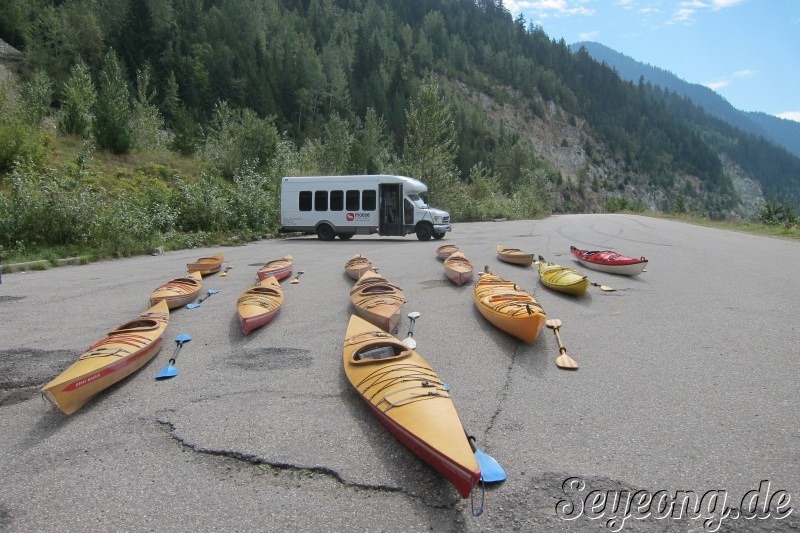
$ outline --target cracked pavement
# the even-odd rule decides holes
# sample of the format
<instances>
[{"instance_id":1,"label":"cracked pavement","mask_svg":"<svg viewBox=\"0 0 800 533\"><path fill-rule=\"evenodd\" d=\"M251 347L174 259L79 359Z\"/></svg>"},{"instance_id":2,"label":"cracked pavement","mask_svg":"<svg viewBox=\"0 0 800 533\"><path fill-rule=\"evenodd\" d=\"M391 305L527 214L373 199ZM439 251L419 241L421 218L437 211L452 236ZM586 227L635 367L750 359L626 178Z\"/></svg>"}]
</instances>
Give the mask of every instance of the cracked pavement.
<instances>
[{"instance_id":1,"label":"cracked pavement","mask_svg":"<svg viewBox=\"0 0 800 533\"><path fill-rule=\"evenodd\" d=\"M434 250L443 242L358 236L349 241L322 242L313 237L267 240L232 248L197 249L3 276L0 299L0 531L172 530L349 530L382 531L607 530L605 518L565 520L555 512L567 478L579 476L592 491L727 490L735 501L765 478L791 495L792 508L800 505L798 386L800 282L792 275L800 261L800 244L629 215L564 215L537 221L456 224L444 242L456 244L479 270L483 265L534 294L551 318L561 318L563 344L582 367L571 373L554 367L558 349L554 335L545 327L534 344L523 344L490 326L473 306L471 284L457 287L448 281ZM406 337L409 311L421 312L413 330L418 349L448 385L462 421L481 449L496 458L508 472L507 482L486 489L483 516L472 517L471 503L388 433L353 391L342 370L341 347L350 309L344 263L357 252L365 255L407 295L397 337ZM35 392L114 326L140 314L153 288L184 272L186 263L220 250L229 276L206 276L203 288L221 291L198 308L173 310L162 351L136 374L105 391L70 418L52 410ZM296 286L284 281L285 305L274 321L244 338L235 316L235 299L256 281L257 266L290 252L303 276ZM590 290L582 299L559 294L537 285L535 270L497 261L496 244L528 249L619 289L614 294ZM569 245L605 247L650 259L649 271L634 279L582 269L569 254ZM700 531L700 519L628 520L624 528L639 531ZM722 530L769 531L800 527L797 511L784 520L727 520ZM153 378L175 349L172 340L182 332L192 336L177 358L178 377L163 382Z\"/></svg>"}]
</instances>

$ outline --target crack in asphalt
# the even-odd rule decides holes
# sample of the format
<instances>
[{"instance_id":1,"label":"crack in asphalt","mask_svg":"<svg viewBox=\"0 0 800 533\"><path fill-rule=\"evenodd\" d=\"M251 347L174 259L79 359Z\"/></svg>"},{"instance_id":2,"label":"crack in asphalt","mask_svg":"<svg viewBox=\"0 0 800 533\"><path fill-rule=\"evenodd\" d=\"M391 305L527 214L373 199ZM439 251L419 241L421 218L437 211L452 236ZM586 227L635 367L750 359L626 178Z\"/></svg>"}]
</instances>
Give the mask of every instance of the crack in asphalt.
<instances>
[{"instance_id":1,"label":"crack in asphalt","mask_svg":"<svg viewBox=\"0 0 800 533\"><path fill-rule=\"evenodd\" d=\"M336 470L323 466L302 466L291 463L268 461L255 455L233 450L206 448L190 442L180 437L175 434L176 426L170 421L157 418L157 423L169 429L170 436L181 445L195 452L205 455L229 458L263 468L263 467L294 472L300 474L309 472L323 475L334 480L344 487L348 488L371 491L379 493L402 494L431 509L454 510L459 500L449 504L438 504L432 503L402 488L378 484L359 483L345 480Z\"/></svg>"},{"instance_id":2,"label":"crack in asphalt","mask_svg":"<svg viewBox=\"0 0 800 533\"><path fill-rule=\"evenodd\" d=\"M497 395L497 407L490 417L488 426L484 432L484 440L488 440L488 435L493 428L496 419L500 414L502 412L505 401L507 397L511 382L513 368L515 364L517 353L522 343L516 342L509 363L506 370L506 375L504 383Z\"/></svg>"}]
</instances>

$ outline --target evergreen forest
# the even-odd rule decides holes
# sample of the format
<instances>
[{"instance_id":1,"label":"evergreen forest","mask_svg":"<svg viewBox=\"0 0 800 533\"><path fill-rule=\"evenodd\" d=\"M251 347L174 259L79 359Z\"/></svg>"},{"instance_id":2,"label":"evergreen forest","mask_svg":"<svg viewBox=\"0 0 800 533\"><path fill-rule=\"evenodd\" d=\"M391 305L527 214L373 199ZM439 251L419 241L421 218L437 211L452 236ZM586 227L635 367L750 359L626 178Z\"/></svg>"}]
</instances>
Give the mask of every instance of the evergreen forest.
<instances>
[{"instance_id":1,"label":"evergreen forest","mask_svg":"<svg viewBox=\"0 0 800 533\"><path fill-rule=\"evenodd\" d=\"M647 83L623 81L612 68L593 60L584 48L575 52L520 16L514 18L500 0L4 0L0 6L0 38L8 44L0 53L0 255L42 247L89 247L114 256L140 253L156 246L205 245L221 234L234 241L258 238L278 230L279 179L287 175L387 173L414 176L428 185L430 203L450 211L453 221L541 217L553 212L591 212L646 209L719 218L741 215L743 200L734 183L744 178L757 182L771 206L800 206L800 159L759 137L743 132L707 114L689 100Z\"/></svg>"}]
</instances>

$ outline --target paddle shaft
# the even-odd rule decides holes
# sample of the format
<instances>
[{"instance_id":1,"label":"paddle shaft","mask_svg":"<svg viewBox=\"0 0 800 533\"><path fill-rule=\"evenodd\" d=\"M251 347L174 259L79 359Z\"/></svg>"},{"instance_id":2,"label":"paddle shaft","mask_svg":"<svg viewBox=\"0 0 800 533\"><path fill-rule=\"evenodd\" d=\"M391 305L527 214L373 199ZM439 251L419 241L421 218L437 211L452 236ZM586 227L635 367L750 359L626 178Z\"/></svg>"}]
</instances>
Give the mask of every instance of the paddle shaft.
<instances>
[{"instance_id":1,"label":"paddle shaft","mask_svg":"<svg viewBox=\"0 0 800 533\"><path fill-rule=\"evenodd\" d=\"M172 356L169 360L169 364L174 365L176 361L177 356L184 343L189 341L176 341L176 347L174 352Z\"/></svg>"},{"instance_id":2,"label":"paddle shaft","mask_svg":"<svg viewBox=\"0 0 800 533\"><path fill-rule=\"evenodd\" d=\"M563 344L560 336L559 329L561 326L561 321L557 319L551 319L546 322L547 326L554 330L557 340L559 346L560 354L556 359L556 364L559 368L575 370L579 367L578 363L569 356Z\"/></svg>"},{"instance_id":3,"label":"paddle shaft","mask_svg":"<svg viewBox=\"0 0 800 533\"><path fill-rule=\"evenodd\" d=\"M415 316L415 318L411 318L410 321L408 336L409 338L413 337L414 326L416 318Z\"/></svg>"},{"instance_id":4,"label":"paddle shaft","mask_svg":"<svg viewBox=\"0 0 800 533\"><path fill-rule=\"evenodd\" d=\"M566 355L566 349L563 344L559 333L559 327L553 328L557 339L558 346L559 345L560 352L562 355Z\"/></svg>"},{"instance_id":5,"label":"paddle shaft","mask_svg":"<svg viewBox=\"0 0 800 533\"><path fill-rule=\"evenodd\" d=\"M206 295L203 297L199 299L197 303L199 304L201 303L213 294L214 294L213 292L209 291L208 291Z\"/></svg>"}]
</instances>

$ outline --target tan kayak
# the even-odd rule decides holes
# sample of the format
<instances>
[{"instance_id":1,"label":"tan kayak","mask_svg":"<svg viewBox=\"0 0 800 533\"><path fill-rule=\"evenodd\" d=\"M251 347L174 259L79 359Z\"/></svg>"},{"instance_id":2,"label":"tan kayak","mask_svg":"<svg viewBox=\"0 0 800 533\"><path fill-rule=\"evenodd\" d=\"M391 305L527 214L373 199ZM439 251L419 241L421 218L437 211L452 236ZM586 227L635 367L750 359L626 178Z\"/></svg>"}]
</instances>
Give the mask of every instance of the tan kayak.
<instances>
[{"instance_id":1,"label":"tan kayak","mask_svg":"<svg viewBox=\"0 0 800 533\"><path fill-rule=\"evenodd\" d=\"M384 331L380 331L372 324L356 316L351 316L345 337L343 351L344 370L350 382L378 419L398 440L452 483L463 498L468 498L481 476L481 471L446 386L424 358Z\"/></svg>"},{"instance_id":2,"label":"tan kayak","mask_svg":"<svg viewBox=\"0 0 800 533\"><path fill-rule=\"evenodd\" d=\"M496 248L498 258L505 262L522 266L530 266L533 261L533 253L528 253L516 248L509 248L499 245Z\"/></svg>"},{"instance_id":3,"label":"tan kayak","mask_svg":"<svg viewBox=\"0 0 800 533\"><path fill-rule=\"evenodd\" d=\"M274 275L260 281L240 295L237 301L237 312L243 332L245 336L255 329L265 325L273 320L280 310L284 300L284 292Z\"/></svg>"},{"instance_id":4,"label":"tan kayak","mask_svg":"<svg viewBox=\"0 0 800 533\"><path fill-rule=\"evenodd\" d=\"M150 301L152 305L162 300L166 301L170 309L182 306L193 301L200 291L202 287L202 276L199 271L194 271L186 276L174 279L158 287L151 295Z\"/></svg>"},{"instance_id":5,"label":"tan kayak","mask_svg":"<svg viewBox=\"0 0 800 533\"><path fill-rule=\"evenodd\" d=\"M219 271L223 262L223 256L220 252L210 257L200 257L197 262L187 264L187 272L193 272L197 271L204 275L208 275Z\"/></svg>"},{"instance_id":6,"label":"tan kayak","mask_svg":"<svg viewBox=\"0 0 800 533\"><path fill-rule=\"evenodd\" d=\"M446 259L444 261L444 265L446 276L457 285L461 286L472 278L474 268L472 263L460 252L455 252Z\"/></svg>"},{"instance_id":7,"label":"tan kayak","mask_svg":"<svg viewBox=\"0 0 800 533\"><path fill-rule=\"evenodd\" d=\"M450 255L459 251L458 247L454 245L450 244L446 244L438 247L436 251L437 257L438 259L443 260L450 256Z\"/></svg>"},{"instance_id":8,"label":"tan kayak","mask_svg":"<svg viewBox=\"0 0 800 533\"><path fill-rule=\"evenodd\" d=\"M293 270L293 258L291 255L287 255L281 258L269 261L262 267L258 270L257 275L259 280L265 279L273 275L279 281L289 276Z\"/></svg>"},{"instance_id":9,"label":"tan kayak","mask_svg":"<svg viewBox=\"0 0 800 533\"><path fill-rule=\"evenodd\" d=\"M400 316L400 311L405 300L404 294L400 288L390 283L383 277L373 271L369 270L364 273L354 285L350 293L350 298L357 315L388 332L396 331Z\"/></svg>"},{"instance_id":10,"label":"tan kayak","mask_svg":"<svg viewBox=\"0 0 800 533\"><path fill-rule=\"evenodd\" d=\"M345 265L345 272L351 279L357 280L368 270L372 269L372 262L364 256L360 254L355 254Z\"/></svg>"},{"instance_id":11,"label":"tan kayak","mask_svg":"<svg viewBox=\"0 0 800 533\"><path fill-rule=\"evenodd\" d=\"M52 404L65 414L70 415L82 407L95 395L138 370L158 353L163 343L163 336L169 321L169 309L166 301L161 300L134 320L118 326L103 339L90 347L80 355L79 359L41 389L42 395Z\"/></svg>"}]
</instances>

